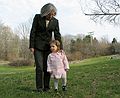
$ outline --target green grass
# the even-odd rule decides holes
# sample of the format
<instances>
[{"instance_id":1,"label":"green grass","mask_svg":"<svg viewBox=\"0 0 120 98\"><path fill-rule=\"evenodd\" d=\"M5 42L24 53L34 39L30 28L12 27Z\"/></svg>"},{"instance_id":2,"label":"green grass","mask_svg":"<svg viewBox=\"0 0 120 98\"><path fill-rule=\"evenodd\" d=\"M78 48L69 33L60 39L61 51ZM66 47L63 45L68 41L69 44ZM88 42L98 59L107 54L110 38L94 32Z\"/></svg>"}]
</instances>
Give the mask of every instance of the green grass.
<instances>
[{"instance_id":1,"label":"green grass","mask_svg":"<svg viewBox=\"0 0 120 98\"><path fill-rule=\"evenodd\" d=\"M41 93L33 92L33 91L35 88L35 72L34 67L20 67L0 66L0 98L120 98L120 59L109 59L111 58L104 56L106 57L100 57L96 58L88 59L82 61L78 64L72 64L70 65L70 69L68 73L68 90L67 92L63 92L61 89L61 80L59 83L59 92L57 93L54 92L53 83L52 79L51 82L51 88L50 92L45 92Z\"/></svg>"}]
</instances>

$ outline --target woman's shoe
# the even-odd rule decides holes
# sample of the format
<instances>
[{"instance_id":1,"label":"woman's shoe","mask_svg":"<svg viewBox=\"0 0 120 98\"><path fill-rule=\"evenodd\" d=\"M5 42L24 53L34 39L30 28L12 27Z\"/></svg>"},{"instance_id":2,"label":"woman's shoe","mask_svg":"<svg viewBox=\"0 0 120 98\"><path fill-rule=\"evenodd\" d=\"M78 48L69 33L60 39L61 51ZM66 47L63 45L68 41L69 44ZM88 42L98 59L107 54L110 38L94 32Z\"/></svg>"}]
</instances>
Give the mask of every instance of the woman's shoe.
<instances>
[{"instance_id":1,"label":"woman's shoe","mask_svg":"<svg viewBox=\"0 0 120 98\"><path fill-rule=\"evenodd\" d=\"M44 88L43 91L45 92L47 92L51 89L49 88Z\"/></svg>"}]
</instances>

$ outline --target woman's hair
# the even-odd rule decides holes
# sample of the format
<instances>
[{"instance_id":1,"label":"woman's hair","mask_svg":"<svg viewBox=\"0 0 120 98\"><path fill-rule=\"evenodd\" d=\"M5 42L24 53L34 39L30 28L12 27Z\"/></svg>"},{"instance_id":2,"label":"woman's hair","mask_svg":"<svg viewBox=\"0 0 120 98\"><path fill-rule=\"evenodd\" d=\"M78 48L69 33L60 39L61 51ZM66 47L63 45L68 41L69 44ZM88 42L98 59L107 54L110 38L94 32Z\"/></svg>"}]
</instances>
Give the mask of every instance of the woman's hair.
<instances>
[{"instance_id":1,"label":"woman's hair","mask_svg":"<svg viewBox=\"0 0 120 98\"><path fill-rule=\"evenodd\" d=\"M49 43L51 44L55 44L57 46L58 52L60 49L60 42L57 40L53 40Z\"/></svg>"},{"instance_id":2,"label":"woman's hair","mask_svg":"<svg viewBox=\"0 0 120 98\"><path fill-rule=\"evenodd\" d=\"M57 11L57 10L55 6L51 3L48 3L44 5L41 9L41 17L47 16L51 11L54 11L56 15Z\"/></svg>"}]
</instances>

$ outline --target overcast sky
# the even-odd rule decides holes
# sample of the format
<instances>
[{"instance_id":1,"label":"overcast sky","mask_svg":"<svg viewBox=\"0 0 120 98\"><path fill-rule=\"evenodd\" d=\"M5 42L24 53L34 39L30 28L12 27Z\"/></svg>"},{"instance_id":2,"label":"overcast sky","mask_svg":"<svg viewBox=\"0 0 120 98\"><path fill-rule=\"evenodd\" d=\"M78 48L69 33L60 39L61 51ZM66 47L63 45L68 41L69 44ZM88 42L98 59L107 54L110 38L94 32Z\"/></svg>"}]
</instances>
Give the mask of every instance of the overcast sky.
<instances>
[{"instance_id":1,"label":"overcast sky","mask_svg":"<svg viewBox=\"0 0 120 98\"><path fill-rule=\"evenodd\" d=\"M57 8L57 14L56 18L59 20L60 26L60 31L62 35L70 34L74 35L79 34L83 34L87 35L89 31L90 32L94 32L94 35L92 35L98 39L102 39L100 38L104 37L110 41L115 37L119 42L120 40L120 28L116 26L110 25L106 23L102 24L102 25L94 23L92 20L90 20L88 16L86 16L82 13L79 0L0 0L0 20L6 25L10 26L13 30L21 23L23 23L27 21L30 17L34 17L35 14L40 13L40 10L43 5L50 2L51 3L53 3Z\"/></svg>"}]
</instances>

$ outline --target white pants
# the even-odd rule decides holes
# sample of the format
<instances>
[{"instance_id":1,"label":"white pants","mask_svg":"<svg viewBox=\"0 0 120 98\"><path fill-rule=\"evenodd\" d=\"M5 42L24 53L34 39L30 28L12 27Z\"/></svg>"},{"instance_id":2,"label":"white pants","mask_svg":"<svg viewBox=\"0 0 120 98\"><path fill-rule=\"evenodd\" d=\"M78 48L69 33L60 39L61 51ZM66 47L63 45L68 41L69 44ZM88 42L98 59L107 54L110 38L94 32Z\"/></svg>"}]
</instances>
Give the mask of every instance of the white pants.
<instances>
[{"instance_id":1,"label":"white pants","mask_svg":"<svg viewBox=\"0 0 120 98\"><path fill-rule=\"evenodd\" d=\"M63 77L61 77L62 81L62 86L66 86L67 82L67 76L66 75ZM58 81L59 79L54 78L54 88L57 89L58 89Z\"/></svg>"}]
</instances>

